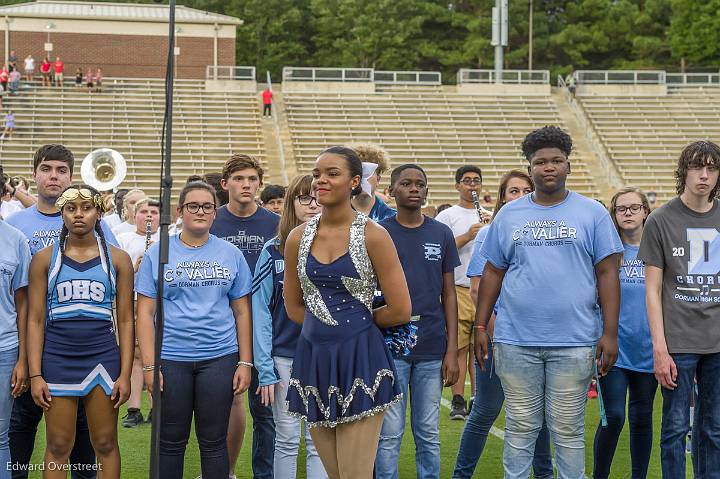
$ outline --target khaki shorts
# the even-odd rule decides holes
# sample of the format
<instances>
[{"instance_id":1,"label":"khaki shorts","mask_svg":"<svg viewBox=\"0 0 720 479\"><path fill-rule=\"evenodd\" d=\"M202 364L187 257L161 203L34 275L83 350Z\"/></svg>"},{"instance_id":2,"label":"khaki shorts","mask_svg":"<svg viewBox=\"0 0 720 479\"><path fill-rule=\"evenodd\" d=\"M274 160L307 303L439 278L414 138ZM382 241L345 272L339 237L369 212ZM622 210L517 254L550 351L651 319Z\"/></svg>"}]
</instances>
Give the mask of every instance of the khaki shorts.
<instances>
[{"instance_id":1,"label":"khaki shorts","mask_svg":"<svg viewBox=\"0 0 720 479\"><path fill-rule=\"evenodd\" d=\"M456 285L456 291L458 307L458 348L461 349L468 346L473 343L474 329L475 307L470 294L470 289Z\"/></svg>"}]
</instances>

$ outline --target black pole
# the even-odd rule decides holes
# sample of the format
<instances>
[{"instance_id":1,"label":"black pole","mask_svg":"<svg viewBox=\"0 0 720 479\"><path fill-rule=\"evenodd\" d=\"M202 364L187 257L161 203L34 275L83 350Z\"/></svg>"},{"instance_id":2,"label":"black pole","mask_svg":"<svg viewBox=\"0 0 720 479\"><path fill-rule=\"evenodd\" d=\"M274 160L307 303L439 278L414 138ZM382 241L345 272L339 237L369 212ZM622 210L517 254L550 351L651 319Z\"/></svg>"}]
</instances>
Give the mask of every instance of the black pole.
<instances>
[{"instance_id":1,"label":"black pole","mask_svg":"<svg viewBox=\"0 0 720 479\"><path fill-rule=\"evenodd\" d=\"M172 120L173 102L175 26L175 0L169 0L169 20L168 53L165 90L166 100L164 139L162 150L163 171L161 173L161 205L159 259L158 263L155 324L154 379L154 390L152 400L152 426L150 471L149 478L154 479L160 479L159 459L160 425L162 416L160 382L160 369L164 327L164 307L163 303L164 283L164 272L165 266L168 262L169 240L168 228L171 223L171 206L172 184L171 164L172 148Z\"/></svg>"}]
</instances>

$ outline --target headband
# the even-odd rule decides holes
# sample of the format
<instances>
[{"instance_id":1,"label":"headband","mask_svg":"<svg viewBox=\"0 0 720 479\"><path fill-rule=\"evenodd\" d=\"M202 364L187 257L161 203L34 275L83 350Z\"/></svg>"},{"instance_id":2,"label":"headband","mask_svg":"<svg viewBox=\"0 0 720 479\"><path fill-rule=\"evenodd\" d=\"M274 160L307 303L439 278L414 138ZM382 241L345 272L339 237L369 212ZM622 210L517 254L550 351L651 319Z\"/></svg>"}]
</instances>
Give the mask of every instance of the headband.
<instances>
[{"instance_id":1,"label":"headband","mask_svg":"<svg viewBox=\"0 0 720 479\"><path fill-rule=\"evenodd\" d=\"M64 191L61 196L57 199L55 205L61 211L68 201L74 201L79 197L85 200L91 201L101 213L105 210L101 195L99 194L95 194L90 190L86 188L79 188L71 187Z\"/></svg>"}]
</instances>

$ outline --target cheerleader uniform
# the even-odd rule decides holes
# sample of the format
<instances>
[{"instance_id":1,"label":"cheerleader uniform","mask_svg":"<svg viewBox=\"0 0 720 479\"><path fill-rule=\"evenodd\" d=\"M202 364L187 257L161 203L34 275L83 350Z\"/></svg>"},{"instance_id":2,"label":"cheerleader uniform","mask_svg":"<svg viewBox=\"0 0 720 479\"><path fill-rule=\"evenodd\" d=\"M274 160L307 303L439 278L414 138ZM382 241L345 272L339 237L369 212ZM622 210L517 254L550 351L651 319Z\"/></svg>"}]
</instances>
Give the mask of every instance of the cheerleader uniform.
<instances>
[{"instance_id":1,"label":"cheerleader uniform","mask_svg":"<svg viewBox=\"0 0 720 479\"><path fill-rule=\"evenodd\" d=\"M365 246L365 226L369 217L359 213L350 228L349 252L329 264L319 263L309 251L317 230L320 214L309 221L300 242L298 262L298 272L306 307L303 326L297 344L287 398L289 414L303 418L309 427L333 427L382 412L403 397L396 380L396 374L393 359L386 345L382 334L374 322L371 308L376 286L376 277Z\"/></svg>"},{"instance_id":2,"label":"cheerleader uniform","mask_svg":"<svg viewBox=\"0 0 720 479\"><path fill-rule=\"evenodd\" d=\"M100 385L107 395L111 395L115 382L120 372L120 354L115 335L112 312L112 306L115 294L115 271L111 261L108 265L98 238L101 254L97 257L81 263L67 257L62 259L59 250L59 241L54 244L48 277L47 319L42 360L42 373L52 396L85 396L96 386ZM106 242L105 247L110 255L109 246Z\"/></svg>"}]
</instances>

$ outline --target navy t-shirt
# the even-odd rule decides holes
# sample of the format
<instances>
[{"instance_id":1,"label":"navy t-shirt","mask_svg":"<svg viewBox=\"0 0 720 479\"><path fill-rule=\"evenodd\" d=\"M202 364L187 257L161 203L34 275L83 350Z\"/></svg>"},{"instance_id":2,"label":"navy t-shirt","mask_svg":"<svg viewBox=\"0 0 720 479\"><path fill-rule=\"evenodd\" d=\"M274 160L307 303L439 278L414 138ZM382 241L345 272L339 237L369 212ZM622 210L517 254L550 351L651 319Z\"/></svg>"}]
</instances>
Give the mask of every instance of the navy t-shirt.
<instances>
[{"instance_id":1,"label":"navy t-shirt","mask_svg":"<svg viewBox=\"0 0 720 479\"><path fill-rule=\"evenodd\" d=\"M418 328L418 340L416 345L408 356L403 356L404 359L434 360L443 358L447 345L447 336L444 309L441 299L444 273L453 272L460 262L453 234L449 227L425 215L423 224L415 228L408 228L399 224L395 216L379 222L389 233L396 247L405 275L411 297L412 315L421 317L414 323Z\"/></svg>"},{"instance_id":2,"label":"navy t-shirt","mask_svg":"<svg viewBox=\"0 0 720 479\"><path fill-rule=\"evenodd\" d=\"M277 235L279 216L261 207L252 215L248 217L238 217L231 213L225 205L217 210L217 216L211 228L210 233L231 243L241 250L251 271L255 270L256 263L266 242Z\"/></svg>"}]
</instances>

